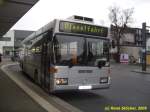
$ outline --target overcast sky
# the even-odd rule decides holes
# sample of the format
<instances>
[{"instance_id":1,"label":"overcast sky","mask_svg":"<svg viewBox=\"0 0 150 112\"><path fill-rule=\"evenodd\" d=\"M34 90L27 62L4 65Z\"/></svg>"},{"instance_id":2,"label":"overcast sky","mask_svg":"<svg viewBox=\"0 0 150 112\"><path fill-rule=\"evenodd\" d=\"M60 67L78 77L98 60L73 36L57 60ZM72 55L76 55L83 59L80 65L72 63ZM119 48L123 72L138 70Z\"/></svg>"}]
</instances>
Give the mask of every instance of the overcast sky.
<instances>
[{"instance_id":1,"label":"overcast sky","mask_svg":"<svg viewBox=\"0 0 150 112\"><path fill-rule=\"evenodd\" d=\"M133 16L134 22L132 25L129 26L136 27L141 27L142 22L148 22L146 23L150 25L150 0L39 0L39 2L26 14L12 27L12 29L25 30L36 30L43 26L54 19L64 19L69 17L73 15L77 15L89 17L94 18L96 24L104 25L105 26L109 26L110 24L108 17L108 12L109 14L108 8L113 5L116 5L120 7L125 9L128 8L134 8L134 12Z\"/></svg>"}]
</instances>

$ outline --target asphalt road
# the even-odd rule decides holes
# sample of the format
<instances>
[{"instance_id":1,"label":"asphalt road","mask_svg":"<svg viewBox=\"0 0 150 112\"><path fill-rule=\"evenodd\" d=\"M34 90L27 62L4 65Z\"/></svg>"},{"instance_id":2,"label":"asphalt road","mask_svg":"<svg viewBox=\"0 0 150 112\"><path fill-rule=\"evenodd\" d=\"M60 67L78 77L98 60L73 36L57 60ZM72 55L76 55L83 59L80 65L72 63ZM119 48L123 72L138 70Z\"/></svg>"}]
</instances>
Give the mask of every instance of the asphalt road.
<instances>
[{"instance_id":1,"label":"asphalt road","mask_svg":"<svg viewBox=\"0 0 150 112\"><path fill-rule=\"evenodd\" d=\"M130 72L134 69L140 68L138 66L134 66L126 65L114 64L116 65L112 65L112 72L111 76L112 80L112 84L110 88L108 89L97 90L83 91L78 92L72 91L74 92L68 92L56 94L56 96L70 104L76 107L85 112L106 112L104 111L111 112L149 112L150 110L150 74L144 74L132 72ZM119 110L115 109L113 110L110 109L111 107L117 107L126 110ZM19 68L14 66L14 67L9 68L12 70L20 72L20 71L16 70ZM140 106L142 106L143 111L137 110ZM130 108L131 106L130 111L126 109L129 109ZM108 109L112 110L111 111L108 111ZM132 109L135 108L137 108L136 109Z\"/></svg>"}]
</instances>

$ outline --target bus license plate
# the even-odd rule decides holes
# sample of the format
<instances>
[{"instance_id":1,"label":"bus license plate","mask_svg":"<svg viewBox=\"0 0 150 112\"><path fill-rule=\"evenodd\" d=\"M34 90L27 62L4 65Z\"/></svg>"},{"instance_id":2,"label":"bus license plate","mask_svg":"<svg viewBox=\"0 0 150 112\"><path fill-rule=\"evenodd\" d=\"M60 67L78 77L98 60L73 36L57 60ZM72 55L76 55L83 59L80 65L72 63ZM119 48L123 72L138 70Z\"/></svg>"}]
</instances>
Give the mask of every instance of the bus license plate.
<instances>
[{"instance_id":1,"label":"bus license plate","mask_svg":"<svg viewBox=\"0 0 150 112\"><path fill-rule=\"evenodd\" d=\"M86 86L79 86L78 90L79 89L92 89L92 86L90 85Z\"/></svg>"}]
</instances>

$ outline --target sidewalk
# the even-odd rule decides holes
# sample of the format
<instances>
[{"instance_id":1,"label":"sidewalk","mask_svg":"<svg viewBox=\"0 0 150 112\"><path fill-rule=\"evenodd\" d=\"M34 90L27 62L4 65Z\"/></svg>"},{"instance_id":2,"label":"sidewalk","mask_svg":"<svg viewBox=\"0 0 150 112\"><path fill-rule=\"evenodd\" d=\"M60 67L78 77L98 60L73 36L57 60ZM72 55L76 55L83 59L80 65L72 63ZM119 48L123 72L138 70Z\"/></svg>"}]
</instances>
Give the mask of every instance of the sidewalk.
<instances>
[{"instance_id":1,"label":"sidewalk","mask_svg":"<svg viewBox=\"0 0 150 112\"><path fill-rule=\"evenodd\" d=\"M16 85L10 78L6 76L2 70L0 68L0 112L46 112L46 110L45 110L38 104L26 94L25 93L25 92ZM5 64L12 63L14 63L9 60L11 59L6 58L1 60L3 61L0 63L0 67Z\"/></svg>"},{"instance_id":2,"label":"sidewalk","mask_svg":"<svg viewBox=\"0 0 150 112\"><path fill-rule=\"evenodd\" d=\"M145 74L149 74L150 76L150 68L146 68L148 69L146 71L142 71L142 68L138 69L135 69L131 71L133 72Z\"/></svg>"},{"instance_id":3,"label":"sidewalk","mask_svg":"<svg viewBox=\"0 0 150 112\"><path fill-rule=\"evenodd\" d=\"M1 60L0 65L1 66L8 63L12 63L10 59L11 58L2 58L2 62Z\"/></svg>"},{"instance_id":4,"label":"sidewalk","mask_svg":"<svg viewBox=\"0 0 150 112\"><path fill-rule=\"evenodd\" d=\"M14 62L13 62L9 59L3 59L3 61L4 62L0 63L0 89L5 91L1 92L3 93L0 92L0 112L47 112L82 112L82 111L75 107L69 104L56 96L50 95L45 92L39 87L28 80L22 75L21 70L20 72L18 67L17 69L18 63ZM2 79L5 81L1 81L1 77L5 77Z\"/></svg>"}]
</instances>

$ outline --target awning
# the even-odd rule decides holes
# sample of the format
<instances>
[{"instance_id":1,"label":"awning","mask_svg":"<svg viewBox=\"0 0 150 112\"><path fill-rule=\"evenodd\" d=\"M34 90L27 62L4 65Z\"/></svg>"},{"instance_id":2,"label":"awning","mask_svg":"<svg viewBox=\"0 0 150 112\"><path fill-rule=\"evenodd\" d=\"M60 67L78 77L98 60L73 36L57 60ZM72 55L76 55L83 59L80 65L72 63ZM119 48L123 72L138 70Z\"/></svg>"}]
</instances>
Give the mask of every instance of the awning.
<instances>
[{"instance_id":1,"label":"awning","mask_svg":"<svg viewBox=\"0 0 150 112\"><path fill-rule=\"evenodd\" d=\"M19 19L33 7L33 5L34 5L40 0L0 0L0 37L2 37Z\"/></svg>"}]
</instances>

